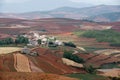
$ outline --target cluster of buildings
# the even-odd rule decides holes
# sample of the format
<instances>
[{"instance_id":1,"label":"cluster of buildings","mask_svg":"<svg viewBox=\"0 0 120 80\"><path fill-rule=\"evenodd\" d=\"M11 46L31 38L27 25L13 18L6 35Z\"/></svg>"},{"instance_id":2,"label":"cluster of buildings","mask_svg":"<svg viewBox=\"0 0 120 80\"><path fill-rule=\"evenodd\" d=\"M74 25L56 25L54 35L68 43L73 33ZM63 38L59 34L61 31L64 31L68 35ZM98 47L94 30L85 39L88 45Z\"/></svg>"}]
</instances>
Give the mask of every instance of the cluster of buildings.
<instances>
[{"instance_id":1,"label":"cluster of buildings","mask_svg":"<svg viewBox=\"0 0 120 80\"><path fill-rule=\"evenodd\" d=\"M30 32L28 33L21 36L23 36L27 38L28 38L29 42L27 45L27 46L24 47L21 51L21 53L33 56L38 56L39 54L35 51L31 51L30 48L26 47L28 46L31 46L36 47L34 46L39 46L39 45L48 47L49 46L52 44L53 45L62 46L63 44L63 42L59 40L58 40L53 36L41 35L37 32ZM40 41L40 42L39 43L39 41Z\"/></svg>"},{"instance_id":2,"label":"cluster of buildings","mask_svg":"<svg viewBox=\"0 0 120 80\"><path fill-rule=\"evenodd\" d=\"M32 32L28 33L23 35L23 36L28 38L29 40L29 44L28 42L27 46L36 46L40 45L45 46L49 46L50 44L51 43L55 45L61 46L62 44L63 46L63 42L59 40L58 40L53 36L41 35L37 32ZM38 41L39 39L39 43Z\"/></svg>"}]
</instances>

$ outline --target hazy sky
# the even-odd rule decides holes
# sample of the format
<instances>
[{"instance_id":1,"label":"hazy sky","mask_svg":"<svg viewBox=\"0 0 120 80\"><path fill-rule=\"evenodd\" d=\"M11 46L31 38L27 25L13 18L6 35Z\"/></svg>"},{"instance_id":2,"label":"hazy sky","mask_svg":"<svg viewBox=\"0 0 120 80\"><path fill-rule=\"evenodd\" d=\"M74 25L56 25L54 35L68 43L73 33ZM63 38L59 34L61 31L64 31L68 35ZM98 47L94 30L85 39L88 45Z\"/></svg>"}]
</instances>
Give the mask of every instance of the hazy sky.
<instances>
[{"instance_id":1,"label":"hazy sky","mask_svg":"<svg viewBox=\"0 0 120 80\"><path fill-rule=\"evenodd\" d=\"M0 12L11 12L9 13L17 12L15 13L22 12L37 11L41 11L45 10L43 11L54 9L60 7L65 7L63 6L72 7L81 7L79 8L83 7L86 7L91 6L104 4L105 5L120 5L120 0L0 0Z\"/></svg>"}]
</instances>

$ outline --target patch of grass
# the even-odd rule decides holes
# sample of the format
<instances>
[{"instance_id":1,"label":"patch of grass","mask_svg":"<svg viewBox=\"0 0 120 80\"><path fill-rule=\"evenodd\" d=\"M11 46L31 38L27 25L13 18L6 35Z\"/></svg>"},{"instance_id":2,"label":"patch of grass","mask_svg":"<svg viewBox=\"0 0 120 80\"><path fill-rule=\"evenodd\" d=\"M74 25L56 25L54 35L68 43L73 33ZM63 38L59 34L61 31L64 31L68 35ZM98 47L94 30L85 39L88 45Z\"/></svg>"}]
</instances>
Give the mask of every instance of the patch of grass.
<instances>
[{"instance_id":1,"label":"patch of grass","mask_svg":"<svg viewBox=\"0 0 120 80\"><path fill-rule=\"evenodd\" d=\"M103 69L109 69L116 68L120 68L119 63L113 63L109 64L105 64L100 67Z\"/></svg>"},{"instance_id":2,"label":"patch of grass","mask_svg":"<svg viewBox=\"0 0 120 80\"><path fill-rule=\"evenodd\" d=\"M79 30L81 31L76 31L72 33L78 36L83 36L81 35L85 34L86 31L85 31Z\"/></svg>"},{"instance_id":3,"label":"patch of grass","mask_svg":"<svg viewBox=\"0 0 120 80\"><path fill-rule=\"evenodd\" d=\"M49 49L54 50L58 50L60 48L56 47L49 46Z\"/></svg>"},{"instance_id":4,"label":"patch of grass","mask_svg":"<svg viewBox=\"0 0 120 80\"><path fill-rule=\"evenodd\" d=\"M105 77L94 74L68 74L70 75L66 75L73 78L78 78L80 80L107 80L107 78Z\"/></svg>"},{"instance_id":5,"label":"patch of grass","mask_svg":"<svg viewBox=\"0 0 120 80\"><path fill-rule=\"evenodd\" d=\"M0 47L23 47L27 45L25 44L17 44L19 45L14 44L10 44L8 45L0 45Z\"/></svg>"},{"instance_id":6,"label":"patch of grass","mask_svg":"<svg viewBox=\"0 0 120 80\"><path fill-rule=\"evenodd\" d=\"M87 50L85 51L91 52L95 52L93 51L100 50L106 49L108 48L103 48L91 47L83 47Z\"/></svg>"},{"instance_id":7,"label":"patch of grass","mask_svg":"<svg viewBox=\"0 0 120 80\"><path fill-rule=\"evenodd\" d=\"M102 31L96 30L92 30L82 31L78 31L74 32L74 34L80 37L94 38L99 42L109 42L111 47L112 46L120 47L120 32L118 32L114 30L110 29L107 30L100 30Z\"/></svg>"}]
</instances>

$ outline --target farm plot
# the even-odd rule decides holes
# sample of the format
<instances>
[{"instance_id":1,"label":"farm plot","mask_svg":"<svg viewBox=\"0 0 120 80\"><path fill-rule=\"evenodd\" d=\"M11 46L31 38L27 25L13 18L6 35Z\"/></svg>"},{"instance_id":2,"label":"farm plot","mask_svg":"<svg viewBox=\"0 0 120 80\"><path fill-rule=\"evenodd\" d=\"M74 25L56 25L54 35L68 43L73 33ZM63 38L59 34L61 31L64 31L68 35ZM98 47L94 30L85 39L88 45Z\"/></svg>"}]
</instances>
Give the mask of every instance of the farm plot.
<instances>
[{"instance_id":1,"label":"farm plot","mask_svg":"<svg viewBox=\"0 0 120 80\"><path fill-rule=\"evenodd\" d=\"M0 54L6 54L18 51L19 51L23 48L15 47L0 47Z\"/></svg>"},{"instance_id":2,"label":"farm plot","mask_svg":"<svg viewBox=\"0 0 120 80\"><path fill-rule=\"evenodd\" d=\"M35 57L29 56L28 56L31 61L38 67L44 71L42 72L53 73L58 74L73 73L82 73L86 72L84 71L83 70L71 67L64 64L63 63L60 56L55 56L53 52L50 50L49 50L42 48L36 48L38 49L34 49L35 52L36 50L39 54L39 56L34 58ZM40 50L42 51L38 52L40 51L38 50ZM41 49L43 49L43 50L41 50Z\"/></svg>"},{"instance_id":3,"label":"farm plot","mask_svg":"<svg viewBox=\"0 0 120 80\"><path fill-rule=\"evenodd\" d=\"M120 62L120 58L113 56L106 55L102 54L85 54L81 53L76 55L78 55L78 56L82 58L86 61L85 64L89 65L87 64L91 64L95 66L93 67L99 67L105 64L114 63Z\"/></svg>"},{"instance_id":4,"label":"farm plot","mask_svg":"<svg viewBox=\"0 0 120 80\"><path fill-rule=\"evenodd\" d=\"M0 80L79 80L75 78L72 78L60 75L53 74L41 73L27 73L21 72L23 73L13 72L6 72L4 73L0 72Z\"/></svg>"},{"instance_id":5,"label":"farm plot","mask_svg":"<svg viewBox=\"0 0 120 80\"><path fill-rule=\"evenodd\" d=\"M28 58L24 55L17 53L18 54L14 54L14 66L18 73L19 72L31 72L30 64Z\"/></svg>"},{"instance_id":6,"label":"farm plot","mask_svg":"<svg viewBox=\"0 0 120 80\"><path fill-rule=\"evenodd\" d=\"M98 69L98 71L102 72L102 73L98 75L108 76L115 77L119 77L120 71L120 69L114 68L112 69Z\"/></svg>"},{"instance_id":7,"label":"farm plot","mask_svg":"<svg viewBox=\"0 0 120 80\"><path fill-rule=\"evenodd\" d=\"M14 67L14 58L12 54L3 54L5 55L0 55L0 71L5 72L16 72L15 68Z\"/></svg>"}]
</instances>

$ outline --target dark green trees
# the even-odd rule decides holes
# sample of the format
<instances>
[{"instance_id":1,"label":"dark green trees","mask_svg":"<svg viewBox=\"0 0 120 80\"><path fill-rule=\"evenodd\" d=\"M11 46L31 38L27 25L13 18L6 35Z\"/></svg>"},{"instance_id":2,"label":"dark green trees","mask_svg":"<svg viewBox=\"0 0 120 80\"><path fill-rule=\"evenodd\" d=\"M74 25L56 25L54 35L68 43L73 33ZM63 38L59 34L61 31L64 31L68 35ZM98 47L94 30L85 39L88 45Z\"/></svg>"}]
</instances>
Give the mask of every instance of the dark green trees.
<instances>
[{"instance_id":1,"label":"dark green trees","mask_svg":"<svg viewBox=\"0 0 120 80\"><path fill-rule=\"evenodd\" d=\"M15 41L11 38L5 38L7 39L0 40L0 45L7 45L15 43L13 42Z\"/></svg>"},{"instance_id":2,"label":"dark green trees","mask_svg":"<svg viewBox=\"0 0 120 80\"><path fill-rule=\"evenodd\" d=\"M64 42L64 45L67 46L76 48L76 45L72 42Z\"/></svg>"},{"instance_id":3,"label":"dark green trees","mask_svg":"<svg viewBox=\"0 0 120 80\"><path fill-rule=\"evenodd\" d=\"M12 38L7 38L0 40L0 45L4 45L15 44L27 44L29 42L28 39L28 38L22 36L18 36L14 41Z\"/></svg>"},{"instance_id":4,"label":"dark green trees","mask_svg":"<svg viewBox=\"0 0 120 80\"><path fill-rule=\"evenodd\" d=\"M40 46L41 43L41 39L38 39L37 41Z\"/></svg>"},{"instance_id":5,"label":"dark green trees","mask_svg":"<svg viewBox=\"0 0 120 80\"><path fill-rule=\"evenodd\" d=\"M73 52L71 51L65 51L63 55L63 57L74 61L80 63L84 63L84 60L76 55L71 53Z\"/></svg>"},{"instance_id":6,"label":"dark green trees","mask_svg":"<svg viewBox=\"0 0 120 80\"><path fill-rule=\"evenodd\" d=\"M15 43L18 44L25 44L29 43L28 38L22 36L18 36L15 40Z\"/></svg>"},{"instance_id":7,"label":"dark green trees","mask_svg":"<svg viewBox=\"0 0 120 80\"><path fill-rule=\"evenodd\" d=\"M91 74L95 74L96 73L96 69L91 65L87 66L84 66L84 67L87 72Z\"/></svg>"}]
</instances>

